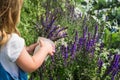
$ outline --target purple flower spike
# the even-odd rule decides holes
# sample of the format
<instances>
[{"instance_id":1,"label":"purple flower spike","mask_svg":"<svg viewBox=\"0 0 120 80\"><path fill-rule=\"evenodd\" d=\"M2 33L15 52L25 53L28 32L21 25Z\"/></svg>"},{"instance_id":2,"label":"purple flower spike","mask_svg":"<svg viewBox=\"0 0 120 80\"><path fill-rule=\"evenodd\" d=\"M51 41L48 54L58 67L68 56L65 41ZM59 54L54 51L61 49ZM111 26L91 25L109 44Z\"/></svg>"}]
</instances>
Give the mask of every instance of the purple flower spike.
<instances>
[{"instance_id":1,"label":"purple flower spike","mask_svg":"<svg viewBox=\"0 0 120 80\"><path fill-rule=\"evenodd\" d=\"M64 56L65 51L64 53L64 47L66 46L62 45L60 48L60 50L62 54L63 58Z\"/></svg>"},{"instance_id":2,"label":"purple flower spike","mask_svg":"<svg viewBox=\"0 0 120 80\"><path fill-rule=\"evenodd\" d=\"M64 65L67 66L67 62L68 54L68 47L64 47Z\"/></svg>"},{"instance_id":3,"label":"purple flower spike","mask_svg":"<svg viewBox=\"0 0 120 80\"><path fill-rule=\"evenodd\" d=\"M65 49L66 54L65 57L67 60L68 56L68 52L69 48L68 45Z\"/></svg>"},{"instance_id":4,"label":"purple flower spike","mask_svg":"<svg viewBox=\"0 0 120 80\"><path fill-rule=\"evenodd\" d=\"M81 49L83 45L83 40L84 42L83 38L79 38L78 47L80 49Z\"/></svg>"},{"instance_id":5,"label":"purple flower spike","mask_svg":"<svg viewBox=\"0 0 120 80\"><path fill-rule=\"evenodd\" d=\"M64 27L62 28L61 28L57 31L55 36L57 36L63 31L64 32L67 28L68 27Z\"/></svg>"},{"instance_id":6,"label":"purple flower spike","mask_svg":"<svg viewBox=\"0 0 120 80\"><path fill-rule=\"evenodd\" d=\"M78 32L76 30L75 38L75 42L77 45L78 41Z\"/></svg>"},{"instance_id":7,"label":"purple flower spike","mask_svg":"<svg viewBox=\"0 0 120 80\"><path fill-rule=\"evenodd\" d=\"M117 69L113 70L113 71L111 75L113 76L111 76L111 80L115 80L115 76L118 72L118 70Z\"/></svg>"},{"instance_id":8,"label":"purple flower spike","mask_svg":"<svg viewBox=\"0 0 120 80\"><path fill-rule=\"evenodd\" d=\"M48 28L53 25L53 24L55 21L57 17L53 17L51 21L48 26Z\"/></svg>"},{"instance_id":9,"label":"purple flower spike","mask_svg":"<svg viewBox=\"0 0 120 80\"><path fill-rule=\"evenodd\" d=\"M104 43L101 43L100 45L100 49L101 51L104 47Z\"/></svg>"},{"instance_id":10,"label":"purple flower spike","mask_svg":"<svg viewBox=\"0 0 120 80\"><path fill-rule=\"evenodd\" d=\"M109 17L107 15L105 21L108 21Z\"/></svg>"},{"instance_id":11,"label":"purple flower spike","mask_svg":"<svg viewBox=\"0 0 120 80\"><path fill-rule=\"evenodd\" d=\"M90 46L91 48L90 43L90 41L89 41L87 42L86 43L86 50L89 51L90 51Z\"/></svg>"},{"instance_id":12,"label":"purple flower spike","mask_svg":"<svg viewBox=\"0 0 120 80\"><path fill-rule=\"evenodd\" d=\"M99 58L98 63L98 73L102 72L101 71L101 70L103 63L102 59Z\"/></svg>"},{"instance_id":13,"label":"purple flower spike","mask_svg":"<svg viewBox=\"0 0 120 80\"><path fill-rule=\"evenodd\" d=\"M53 36L53 32L54 32L60 27L56 26L52 26L54 27L50 30L48 37L49 38Z\"/></svg>"},{"instance_id":14,"label":"purple flower spike","mask_svg":"<svg viewBox=\"0 0 120 80\"><path fill-rule=\"evenodd\" d=\"M71 55L72 59L74 59L76 50L77 50L77 47L75 43L72 45L71 51Z\"/></svg>"},{"instance_id":15,"label":"purple flower spike","mask_svg":"<svg viewBox=\"0 0 120 80\"><path fill-rule=\"evenodd\" d=\"M53 80L52 75L51 77L50 75L49 80Z\"/></svg>"},{"instance_id":16,"label":"purple flower spike","mask_svg":"<svg viewBox=\"0 0 120 80\"><path fill-rule=\"evenodd\" d=\"M120 55L119 54L115 54L113 60L110 65L105 72L106 73L102 76L104 77L112 72L112 74L111 75L113 76L110 78L114 80L114 76L118 73L119 69L119 66L120 62L119 64L120 59Z\"/></svg>"},{"instance_id":17,"label":"purple flower spike","mask_svg":"<svg viewBox=\"0 0 120 80\"><path fill-rule=\"evenodd\" d=\"M88 31L88 27L86 26L83 30L83 38L86 38L86 34Z\"/></svg>"}]
</instances>

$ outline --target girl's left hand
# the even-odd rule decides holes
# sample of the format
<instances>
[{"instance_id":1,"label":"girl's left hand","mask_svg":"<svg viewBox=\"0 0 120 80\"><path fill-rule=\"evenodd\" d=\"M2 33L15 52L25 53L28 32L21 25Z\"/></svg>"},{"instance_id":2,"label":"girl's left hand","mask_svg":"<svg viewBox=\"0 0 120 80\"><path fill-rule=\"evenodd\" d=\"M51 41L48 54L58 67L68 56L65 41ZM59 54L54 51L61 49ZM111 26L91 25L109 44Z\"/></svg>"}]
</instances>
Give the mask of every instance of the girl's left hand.
<instances>
[{"instance_id":1,"label":"girl's left hand","mask_svg":"<svg viewBox=\"0 0 120 80\"><path fill-rule=\"evenodd\" d=\"M35 43L33 44L29 45L31 46L26 47L27 52L29 53L33 53L37 45L38 47L39 43Z\"/></svg>"}]
</instances>

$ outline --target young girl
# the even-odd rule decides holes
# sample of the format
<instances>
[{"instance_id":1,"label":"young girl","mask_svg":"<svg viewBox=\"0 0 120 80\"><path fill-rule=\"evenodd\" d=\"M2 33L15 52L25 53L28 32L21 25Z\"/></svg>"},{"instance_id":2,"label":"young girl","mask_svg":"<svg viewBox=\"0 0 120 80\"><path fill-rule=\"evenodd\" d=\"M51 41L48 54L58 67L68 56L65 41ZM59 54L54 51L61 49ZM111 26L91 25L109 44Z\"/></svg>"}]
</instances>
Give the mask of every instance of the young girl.
<instances>
[{"instance_id":1,"label":"young girl","mask_svg":"<svg viewBox=\"0 0 120 80\"><path fill-rule=\"evenodd\" d=\"M24 40L20 35L16 27L16 26L20 20L20 13L23 1L24 0L0 0L0 80L27 80L27 73L32 72L39 68L41 66L47 55L53 55L53 54L55 51L55 46L52 44L41 39L39 43L32 44L31 46L27 47L25 47L25 43ZM40 45L40 48L32 57L29 53L33 52L35 47L38 45Z\"/></svg>"}]
</instances>

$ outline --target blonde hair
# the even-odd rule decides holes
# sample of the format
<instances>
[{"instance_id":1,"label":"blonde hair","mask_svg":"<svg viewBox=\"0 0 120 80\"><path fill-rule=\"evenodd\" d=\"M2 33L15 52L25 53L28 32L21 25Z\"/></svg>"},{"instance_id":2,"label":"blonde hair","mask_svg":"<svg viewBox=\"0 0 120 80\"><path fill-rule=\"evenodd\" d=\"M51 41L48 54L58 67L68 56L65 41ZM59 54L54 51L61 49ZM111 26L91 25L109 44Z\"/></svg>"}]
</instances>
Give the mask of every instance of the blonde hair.
<instances>
[{"instance_id":1,"label":"blonde hair","mask_svg":"<svg viewBox=\"0 0 120 80\"><path fill-rule=\"evenodd\" d=\"M16 34L20 35L18 29L17 31L17 27L16 26L19 20L20 14L20 10L22 6L22 2L24 1L21 0L0 0L0 46L5 44L6 43L8 39L8 35L12 33L18 33Z\"/></svg>"}]
</instances>

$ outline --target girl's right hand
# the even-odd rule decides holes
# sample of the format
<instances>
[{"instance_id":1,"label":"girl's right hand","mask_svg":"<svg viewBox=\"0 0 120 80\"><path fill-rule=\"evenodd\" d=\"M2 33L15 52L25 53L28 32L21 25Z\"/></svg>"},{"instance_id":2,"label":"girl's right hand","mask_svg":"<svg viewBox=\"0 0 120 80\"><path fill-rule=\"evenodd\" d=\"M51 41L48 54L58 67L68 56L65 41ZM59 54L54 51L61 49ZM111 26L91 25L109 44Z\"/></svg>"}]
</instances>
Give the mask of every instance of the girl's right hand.
<instances>
[{"instance_id":1,"label":"girl's right hand","mask_svg":"<svg viewBox=\"0 0 120 80\"><path fill-rule=\"evenodd\" d=\"M41 48L48 52L48 54L52 56L55 52L55 45L51 40L44 38L40 38L39 42L40 46L40 48Z\"/></svg>"}]
</instances>

